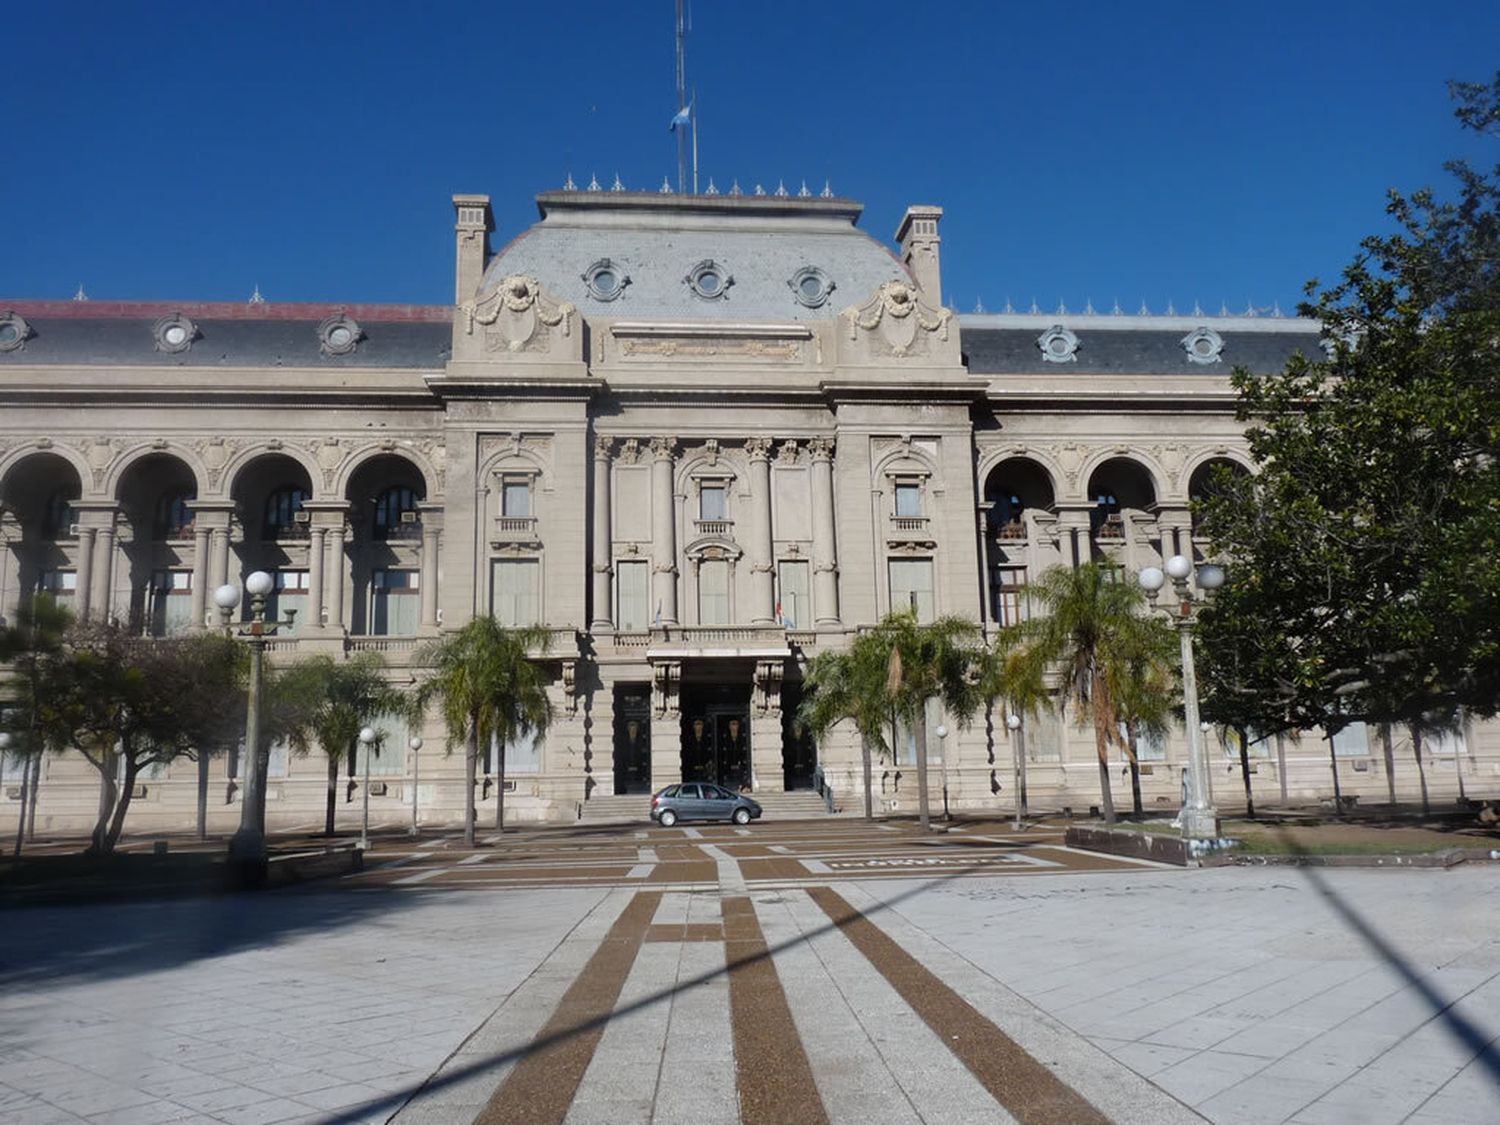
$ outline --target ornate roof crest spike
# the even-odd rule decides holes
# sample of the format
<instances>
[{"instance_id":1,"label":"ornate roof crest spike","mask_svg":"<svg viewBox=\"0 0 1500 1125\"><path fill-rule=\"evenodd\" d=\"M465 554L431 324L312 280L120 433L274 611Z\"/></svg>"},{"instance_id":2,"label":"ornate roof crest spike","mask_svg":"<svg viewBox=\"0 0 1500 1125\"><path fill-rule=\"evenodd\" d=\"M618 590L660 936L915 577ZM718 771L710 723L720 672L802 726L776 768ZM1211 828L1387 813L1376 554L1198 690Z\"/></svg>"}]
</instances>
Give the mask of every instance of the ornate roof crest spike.
<instances>
[{"instance_id":1,"label":"ornate roof crest spike","mask_svg":"<svg viewBox=\"0 0 1500 1125\"><path fill-rule=\"evenodd\" d=\"M1007 315L1011 315L1015 313L1010 297L1007 295L1002 312Z\"/></svg>"},{"instance_id":2,"label":"ornate roof crest spike","mask_svg":"<svg viewBox=\"0 0 1500 1125\"><path fill-rule=\"evenodd\" d=\"M1033 296L1029 310L1028 310L1031 315L1041 315L1041 310L1035 298Z\"/></svg>"},{"instance_id":3,"label":"ornate roof crest spike","mask_svg":"<svg viewBox=\"0 0 1500 1125\"><path fill-rule=\"evenodd\" d=\"M1056 315L1062 316L1068 314L1068 311L1064 302L1060 300L1057 309Z\"/></svg>"},{"instance_id":4,"label":"ornate roof crest spike","mask_svg":"<svg viewBox=\"0 0 1500 1125\"><path fill-rule=\"evenodd\" d=\"M76 302L85 302L90 299L85 291L81 281L72 300Z\"/></svg>"},{"instance_id":5,"label":"ornate roof crest spike","mask_svg":"<svg viewBox=\"0 0 1500 1125\"><path fill-rule=\"evenodd\" d=\"M716 186L712 177L710 177L708 183L705 193L706 195L715 196L720 195L719 190Z\"/></svg>"},{"instance_id":6,"label":"ornate roof crest spike","mask_svg":"<svg viewBox=\"0 0 1500 1125\"><path fill-rule=\"evenodd\" d=\"M1115 316L1120 316L1124 315L1117 297L1115 298L1112 306L1110 315Z\"/></svg>"},{"instance_id":7,"label":"ornate roof crest spike","mask_svg":"<svg viewBox=\"0 0 1500 1125\"><path fill-rule=\"evenodd\" d=\"M811 197L811 193L808 187L805 178L801 182L799 190L797 194L799 198L806 198Z\"/></svg>"},{"instance_id":8,"label":"ornate roof crest spike","mask_svg":"<svg viewBox=\"0 0 1500 1125\"><path fill-rule=\"evenodd\" d=\"M626 190L618 173L616 173L610 190L614 192L622 192Z\"/></svg>"},{"instance_id":9,"label":"ornate roof crest spike","mask_svg":"<svg viewBox=\"0 0 1500 1125\"><path fill-rule=\"evenodd\" d=\"M977 314L982 314L987 311L984 307L981 297L976 297L975 307L973 311Z\"/></svg>"},{"instance_id":10,"label":"ornate roof crest spike","mask_svg":"<svg viewBox=\"0 0 1500 1125\"><path fill-rule=\"evenodd\" d=\"M661 187L659 189L659 194L673 194L672 189L670 185L668 177L664 176Z\"/></svg>"},{"instance_id":11,"label":"ornate roof crest spike","mask_svg":"<svg viewBox=\"0 0 1500 1125\"><path fill-rule=\"evenodd\" d=\"M1205 316L1198 301L1195 299L1192 312L1193 317L1200 317Z\"/></svg>"},{"instance_id":12,"label":"ornate roof crest spike","mask_svg":"<svg viewBox=\"0 0 1500 1125\"><path fill-rule=\"evenodd\" d=\"M1091 298L1086 298L1086 305L1083 311L1083 315L1090 316L1094 316L1098 314L1092 305Z\"/></svg>"},{"instance_id":13,"label":"ornate roof crest spike","mask_svg":"<svg viewBox=\"0 0 1500 1125\"><path fill-rule=\"evenodd\" d=\"M1248 318L1253 318L1258 315L1254 306L1253 307L1253 302L1247 301L1246 309L1242 315Z\"/></svg>"},{"instance_id":14,"label":"ornate roof crest spike","mask_svg":"<svg viewBox=\"0 0 1500 1125\"><path fill-rule=\"evenodd\" d=\"M602 190L596 175L591 174L591 178L586 190L591 191L598 191Z\"/></svg>"},{"instance_id":15,"label":"ornate roof crest spike","mask_svg":"<svg viewBox=\"0 0 1500 1125\"><path fill-rule=\"evenodd\" d=\"M819 194L821 198L833 198L834 194L831 188L831 181L825 178L825 183L822 190Z\"/></svg>"},{"instance_id":16,"label":"ornate roof crest spike","mask_svg":"<svg viewBox=\"0 0 1500 1125\"><path fill-rule=\"evenodd\" d=\"M732 182L732 184L728 194L732 197L737 197L743 194L737 179L736 177Z\"/></svg>"},{"instance_id":17,"label":"ornate roof crest spike","mask_svg":"<svg viewBox=\"0 0 1500 1125\"><path fill-rule=\"evenodd\" d=\"M1164 315L1171 316L1176 316L1177 314L1172 300L1169 297Z\"/></svg>"},{"instance_id":18,"label":"ornate roof crest spike","mask_svg":"<svg viewBox=\"0 0 1500 1125\"><path fill-rule=\"evenodd\" d=\"M568 191L576 191L578 189L569 171L562 189Z\"/></svg>"},{"instance_id":19,"label":"ornate roof crest spike","mask_svg":"<svg viewBox=\"0 0 1500 1125\"><path fill-rule=\"evenodd\" d=\"M267 303L260 290L257 282L248 303L251 305L263 305Z\"/></svg>"},{"instance_id":20,"label":"ornate roof crest spike","mask_svg":"<svg viewBox=\"0 0 1500 1125\"><path fill-rule=\"evenodd\" d=\"M754 189L754 196L765 196L766 192L761 184L757 183Z\"/></svg>"},{"instance_id":21,"label":"ornate roof crest spike","mask_svg":"<svg viewBox=\"0 0 1500 1125\"><path fill-rule=\"evenodd\" d=\"M1282 312L1279 305L1279 301L1274 301L1272 308L1271 315L1276 318L1282 318L1284 314Z\"/></svg>"},{"instance_id":22,"label":"ornate roof crest spike","mask_svg":"<svg viewBox=\"0 0 1500 1125\"><path fill-rule=\"evenodd\" d=\"M775 197L783 198L787 197L788 193L785 187L783 179L779 179L777 188L774 193Z\"/></svg>"},{"instance_id":23,"label":"ornate roof crest spike","mask_svg":"<svg viewBox=\"0 0 1500 1125\"><path fill-rule=\"evenodd\" d=\"M1146 302L1143 300L1138 311L1137 315L1142 316L1147 316L1151 315L1149 308Z\"/></svg>"},{"instance_id":24,"label":"ornate roof crest spike","mask_svg":"<svg viewBox=\"0 0 1500 1125\"><path fill-rule=\"evenodd\" d=\"M1221 308L1218 315L1221 317L1227 318L1232 315L1227 305L1227 301L1221 301Z\"/></svg>"}]
</instances>

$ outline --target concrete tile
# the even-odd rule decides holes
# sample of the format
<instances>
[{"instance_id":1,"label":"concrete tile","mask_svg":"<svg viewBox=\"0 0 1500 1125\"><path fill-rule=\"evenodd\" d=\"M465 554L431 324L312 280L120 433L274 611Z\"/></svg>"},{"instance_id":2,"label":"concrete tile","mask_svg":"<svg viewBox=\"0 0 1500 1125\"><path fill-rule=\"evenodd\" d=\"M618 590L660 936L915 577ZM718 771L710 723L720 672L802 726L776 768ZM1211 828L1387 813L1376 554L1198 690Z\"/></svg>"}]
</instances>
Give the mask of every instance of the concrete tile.
<instances>
[{"instance_id":1,"label":"concrete tile","mask_svg":"<svg viewBox=\"0 0 1500 1125\"><path fill-rule=\"evenodd\" d=\"M1169 1046L1145 1042L1125 1044L1117 1048L1110 1049L1110 1054L1122 1063L1144 1077L1150 1078L1159 1072L1198 1053L1193 1049Z\"/></svg>"},{"instance_id":2,"label":"concrete tile","mask_svg":"<svg viewBox=\"0 0 1500 1125\"><path fill-rule=\"evenodd\" d=\"M1265 1067L1267 1060L1250 1056L1219 1054L1208 1050L1158 1071L1151 1080L1169 1093L1195 1107Z\"/></svg>"}]
</instances>

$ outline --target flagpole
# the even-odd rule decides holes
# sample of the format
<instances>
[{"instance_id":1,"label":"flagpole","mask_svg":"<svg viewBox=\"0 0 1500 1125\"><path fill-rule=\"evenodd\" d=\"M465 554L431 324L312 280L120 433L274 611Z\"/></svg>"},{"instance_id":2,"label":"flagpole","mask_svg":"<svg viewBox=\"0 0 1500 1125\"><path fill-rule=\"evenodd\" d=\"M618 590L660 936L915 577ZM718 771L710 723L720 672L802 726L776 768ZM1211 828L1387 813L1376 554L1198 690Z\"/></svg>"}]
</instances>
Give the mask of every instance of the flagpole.
<instances>
[{"instance_id":1,"label":"flagpole","mask_svg":"<svg viewBox=\"0 0 1500 1125\"><path fill-rule=\"evenodd\" d=\"M690 120L692 136L692 189L694 194L698 194L699 188L698 159L698 112L696 106L696 90L694 89L689 105L690 111Z\"/></svg>"},{"instance_id":2,"label":"flagpole","mask_svg":"<svg viewBox=\"0 0 1500 1125\"><path fill-rule=\"evenodd\" d=\"M676 0L676 80L677 110L679 114L688 105L686 98L684 0ZM677 131L678 165L678 177L677 188L679 193L686 190L686 154L687 137L679 127Z\"/></svg>"}]
</instances>

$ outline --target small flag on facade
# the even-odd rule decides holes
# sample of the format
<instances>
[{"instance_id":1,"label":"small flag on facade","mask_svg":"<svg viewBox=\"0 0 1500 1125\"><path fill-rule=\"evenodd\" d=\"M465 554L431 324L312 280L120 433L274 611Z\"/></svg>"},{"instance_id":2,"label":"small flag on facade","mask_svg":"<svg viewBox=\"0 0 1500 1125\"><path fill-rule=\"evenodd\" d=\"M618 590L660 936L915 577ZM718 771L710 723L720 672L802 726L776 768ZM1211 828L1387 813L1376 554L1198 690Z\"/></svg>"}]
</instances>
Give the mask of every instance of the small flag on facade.
<instances>
[{"instance_id":1,"label":"small flag on facade","mask_svg":"<svg viewBox=\"0 0 1500 1125\"><path fill-rule=\"evenodd\" d=\"M690 123L691 109L691 104L680 109L677 113L671 120L669 124L669 132L675 132L679 126L685 127Z\"/></svg>"},{"instance_id":2,"label":"small flag on facade","mask_svg":"<svg viewBox=\"0 0 1500 1125\"><path fill-rule=\"evenodd\" d=\"M654 624L659 627L662 623L662 602L659 600L655 613Z\"/></svg>"}]
</instances>

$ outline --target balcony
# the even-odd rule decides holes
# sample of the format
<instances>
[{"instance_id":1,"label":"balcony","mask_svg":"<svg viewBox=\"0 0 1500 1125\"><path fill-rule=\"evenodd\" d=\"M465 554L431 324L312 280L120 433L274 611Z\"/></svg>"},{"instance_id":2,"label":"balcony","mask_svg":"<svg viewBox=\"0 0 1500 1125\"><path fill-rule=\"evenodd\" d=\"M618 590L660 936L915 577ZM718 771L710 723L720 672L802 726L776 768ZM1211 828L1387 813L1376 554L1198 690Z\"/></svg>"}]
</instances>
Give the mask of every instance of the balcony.
<instances>
[{"instance_id":1,"label":"balcony","mask_svg":"<svg viewBox=\"0 0 1500 1125\"><path fill-rule=\"evenodd\" d=\"M1025 522L1019 519L1014 519L996 528L995 539L1002 540L1023 541L1028 538L1028 530Z\"/></svg>"},{"instance_id":2,"label":"balcony","mask_svg":"<svg viewBox=\"0 0 1500 1125\"><path fill-rule=\"evenodd\" d=\"M734 524L732 520L722 519L698 519L694 521L697 537L714 537L732 540Z\"/></svg>"},{"instance_id":3,"label":"balcony","mask_svg":"<svg viewBox=\"0 0 1500 1125\"><path fill-rule=\"evenodd\" d=\"M491 540L493 545L512 544L540 544L537 518L528 516L497 516L494 521Z\"/></svg>"}]
</instances>

